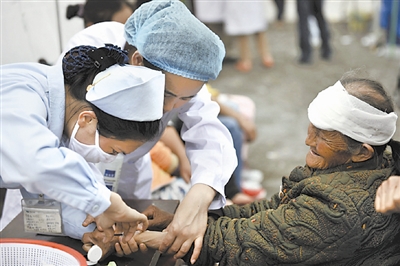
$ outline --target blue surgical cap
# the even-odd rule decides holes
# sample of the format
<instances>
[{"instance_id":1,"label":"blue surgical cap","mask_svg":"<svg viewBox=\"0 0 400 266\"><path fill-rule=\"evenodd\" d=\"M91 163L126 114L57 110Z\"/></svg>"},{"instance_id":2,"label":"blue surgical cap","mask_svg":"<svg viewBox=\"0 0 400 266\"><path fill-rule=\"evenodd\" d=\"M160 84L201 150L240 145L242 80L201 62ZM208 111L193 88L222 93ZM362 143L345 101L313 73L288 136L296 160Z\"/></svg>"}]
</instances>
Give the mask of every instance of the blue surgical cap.
<instances>
[{"instance_id":1,"label":"blue surgical cap","mask_svg":"<svg viewBox=\"0 0 400 266\"><path fill-rule=\"evenodd\" d=\"M128 43L137 48L139 53L148 61L155 66L167 72L191 79L203 81L207 81L211 79L216 79L222 68L222 61L225 55L225 48L220 38L194 16L184 4L178 0L153 0L140 6L130 17L125 24L125 36Z\"/></svg>"}]
</instances>

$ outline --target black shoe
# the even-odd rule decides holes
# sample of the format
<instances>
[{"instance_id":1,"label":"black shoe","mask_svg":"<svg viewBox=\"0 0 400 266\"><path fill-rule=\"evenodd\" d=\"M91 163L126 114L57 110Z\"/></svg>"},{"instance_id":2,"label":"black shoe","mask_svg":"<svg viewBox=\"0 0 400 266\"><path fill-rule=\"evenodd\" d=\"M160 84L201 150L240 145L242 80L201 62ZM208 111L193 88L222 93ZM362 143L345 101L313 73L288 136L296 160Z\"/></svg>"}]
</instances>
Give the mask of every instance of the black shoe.
<instances>
[{"instance_id":1,"label":"black shoe","mask_svg":"<svg viewBox=\"0 0 400 266\"><path fill-rule=\"evenodd\" d=\"M311 55L302 55L298 61L299 64L311 64L312 62L312 60Z\"/></svg>"},{"instance_id":2,"label":"black shoe","mask_svg":"<svg viewBox=\"0 0 400 266\"><path fill-rule=\"evenodd\" d=\"M322 48L321 53L321 57L323 60L327 60L327 61L331 60L332 55L332 51L330 47L325 47L327 48Z\"/></svg>"}]
</instances>

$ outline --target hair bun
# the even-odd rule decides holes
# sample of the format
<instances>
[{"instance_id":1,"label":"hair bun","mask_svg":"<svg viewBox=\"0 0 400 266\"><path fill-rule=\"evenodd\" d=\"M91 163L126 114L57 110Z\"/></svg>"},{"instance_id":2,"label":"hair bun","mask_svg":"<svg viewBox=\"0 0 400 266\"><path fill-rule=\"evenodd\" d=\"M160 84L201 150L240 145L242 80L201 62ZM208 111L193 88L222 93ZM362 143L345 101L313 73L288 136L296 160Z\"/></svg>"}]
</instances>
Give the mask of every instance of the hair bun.
<instances>
[{"instance_id":1,"label":"hair bun","mask_svg":"<svg viewBox=\"0 0 400 266\"><path fill-rule=\"evenodd\" d=\"M105 47L102 47L94 50L90 50L88 53L89 57L94 60L94 63L95 67L102 71L115 64L124 64L128 63L128 59L127 52L121 49L117 46L110 44L105 44Z\"/></svg>"}]
</instances>

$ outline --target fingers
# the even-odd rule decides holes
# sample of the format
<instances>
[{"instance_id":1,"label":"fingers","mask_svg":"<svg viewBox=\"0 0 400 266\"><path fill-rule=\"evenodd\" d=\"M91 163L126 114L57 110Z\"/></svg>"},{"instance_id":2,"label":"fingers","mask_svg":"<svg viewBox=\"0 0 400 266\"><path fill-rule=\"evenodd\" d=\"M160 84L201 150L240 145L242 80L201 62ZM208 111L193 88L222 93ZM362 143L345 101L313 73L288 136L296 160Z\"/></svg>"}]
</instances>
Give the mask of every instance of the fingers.
<instances>
[{"instance_id":1,"label":"fingers","mask_svg":"<svg viewBox=\"0 0 400 266\"><path fill-rule=\"evenodd\" d=\"M86 227L90 224L94 222L95 222L94 216L93 218L92 216L88 214L82 224L82 226Z\"/></svg>"},{"instance_id":2,"label":"fingers","mask_svg":"<svg viewBox=\"0 0 400 266\"><path fill-rule=\"evenodd\" d=\"M193 264L194 264L197 260L200 255L201 249L202 249L203 241L203 237L200 237L196 239L194 243L194 249L190 260L192 265Z\"/></svg>"},{"instance_id":3,"label":"fingers","mask_svg":"<svg viewBox=\"0 0 400 266\"><path fill-rule=\"evenodd\" d=\"M167 251L171 246L174 242L176 238L176 235L172 233L169 232L167 227L166 231L168 232L166 236L164 238L159 248L160 252L163 253L167 252Z\"/></svg>"},{"instance_id":4,"label":"fingers","mask_svg":"<svg viewBox=\"0 0 400 266\"><path fill-rule=\"evenodd\" d=\"M181 171L181 176L186 183L189 184L190 182L191 177L190 173L188 174L184 172L183 174Z\"/></svg>"},{"instance_id":5,"label":"fingers","mask_svg":"<svg viewBox=\"0 0 400 266\"><path fill-rule=\"evenodd\" d=\"M123 257L124 255L124 253L120 244L117 242L116 244L115 242L115 247L116 255L119 257Z\"/></svg>"},{"instance_id":6,"label":"fingers","mask_svg":"<svg viewBox=\"0 0 400 266\"><path fill-rule=\"evenodd\" d=\"M376 195L375 203L375 208L377 212L386 213L400 212L400 176L392 176L383 182L378 189Z\"/></svg>"},{"instance_id":7,"label":"fingers","mask_svg":"<svg viewBox=\"0 0 400 266\"><path fill-rule=\"evenodd\" d=\"M181 258L187 254L191 247L192 243L192 242L190 239L189 241L185 241L181 246L179 250L174 256L175 259L177 259Z\"/></svg>"},{"instance_id":8,"label":"fingers","mask_svg":"<svg viewBox=\"0 0 400 266\"><path fill-rule=\"evenodd\" d=\"M122 237L120 237L119 242L118 241L115 245L115 249L118 256L130 255L130 254L138 251L139 249L139 247L137 243L133 237L129 242L126 242L126 243L122 241ZM140 250L147 251L147 247L143 244Z\"/></svg>"},{"instance_id":9,"label":"fingers","mask_svg":"<svg viewBox=\"0 0 400 266\"><path fill-rule=\"evenodd\" d=\"M124 235L123 240L125 242L129 242L133 237L136 231L137 223L133 223L129 224L131 226L126 227L124 231Z\"/></svg>"},{"instance_id":10,"label":"fingers","mask_svg":"<svg viewBox=\"0 0 400 266\"><path fill-rule=\"evenodd\" d=\"M143 253L146 253L148 250L147 246L143 243L142 242L139 246L139 250Z\"/></svg>"},{"instance_id":11,"label":"fingers","mask_svg":"<svg viewBox=\"0 0 400 266\"><path fill-rule=\"evenodd\" d=\"M86 252L88 252L93 245L92 243L85 243L82 247L82 249Z\"/></svg>"},{"instance_id":12,"label":"fingers","mask_svg":"<svg viewBox=\"0 0 400 266\"><path fill-rule=\"evenodd\" d=\"M380 186L377 191L375 200L374 205L375 208L377 212L382 212L381 201L382 203L382 186Z\"/></svg>"},{"instance_id":13,"label":"fingers","mask_svg":"<svg viewBox=\"0 0 400 266\"><path fill-rule=\"evenodd\" d=\"M142 232L147 230L149 225L149 221L148 221L147 217L145 217L147 218L142 221L140 229Z\"/></svg>"},{"instance_id":14,"label":"fingers","mask_svg":"<svg viewBox=\"0 0 400 266\"><path fill-rule=\"evenodd\" d=\"M145 230L147 229L148 225L148 221L146 215L140 213L135 210L132 209L131 213L132 217L132 221L136 221L135 222L127 223L123 225L124 235L125 235L124 240L127 242L131 240L135 233L138 227L138 224L141 223L143 223L142 224L141 228Z\"/></svg>"}]
</instances>

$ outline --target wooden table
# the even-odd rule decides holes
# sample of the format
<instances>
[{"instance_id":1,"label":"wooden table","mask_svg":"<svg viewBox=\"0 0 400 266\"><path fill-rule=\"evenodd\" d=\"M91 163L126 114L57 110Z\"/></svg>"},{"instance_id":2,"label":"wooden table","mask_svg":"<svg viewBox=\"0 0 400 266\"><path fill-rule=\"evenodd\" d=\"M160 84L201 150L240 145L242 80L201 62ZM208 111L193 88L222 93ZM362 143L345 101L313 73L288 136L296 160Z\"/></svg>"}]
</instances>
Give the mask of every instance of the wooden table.
<instances>
[{"instance_id":1,"label":"wooden table","mask_svg":"<svg viewBox=\"0 0 400 266\"><path fill-rule=\"evenodd\" d=\"M44 240L61 244L68 246L76 250L85 256L86 252L82 248L83 243L79 240L74 239L66 236L56 236L44 235L33 233L28 233L24 231L23 220L23 216L21 212L10 224L8 224L0 234L0 238L20 238ZM174 213L179 204L179 200L124 200L127 205L141 212L143 211L152 204L165 211L172 213ZM154 252L153 250L144 256L126 257L121 258L114 255L109 256L97 264L98 266L107 265L111 261L115 261L118 266L133 266L148 265ZM165 265L160 262L156 265Z\"/></svg>"}]
</instances>

